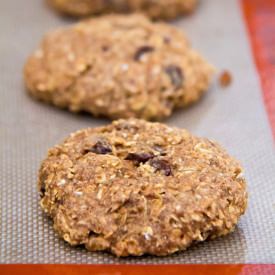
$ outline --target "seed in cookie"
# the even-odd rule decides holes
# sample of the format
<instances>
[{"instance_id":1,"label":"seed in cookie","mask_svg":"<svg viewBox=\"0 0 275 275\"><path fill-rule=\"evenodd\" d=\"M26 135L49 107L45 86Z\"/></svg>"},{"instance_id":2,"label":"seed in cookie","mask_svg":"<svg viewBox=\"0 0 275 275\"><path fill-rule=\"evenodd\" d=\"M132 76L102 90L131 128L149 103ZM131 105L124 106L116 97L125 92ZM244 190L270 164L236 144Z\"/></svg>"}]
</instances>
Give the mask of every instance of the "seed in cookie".
<instances>
[{"instance_id":1,"label":"seed in cookie","mask_svg":"<svg viewBox=\"0 0 275 275\"><path fill-rule=\"evenodd\" d=\"M76 0L49 0L52 6L61 12L73 16L85 16L102 13L111 12L125 13L134 12L142 12L153 18L171 19L176 17L180 15L192 12L195 8L198 0L170 0L168 5L167 0L160 0L156 1L148 0L122 0L118 1L114 0Z\"/></svg>"},{"instance_id":2,"label":"seed in cookie","mask_svg":"<svg viewBox=\"0 0 275 275\"><path fill-rule=\"evenodd\" d=\"M113 15L87 20L70 27L53 31L46 35L41 44L37 54L33 54L28 60L25 67L25 82L31 95L46 102L74 112L86 111L96 116L105 116L111 118L126 118L135 117L150 120L159 120L169 116L175 108L182 108L199 100L203 93L207 91L212 77L213 69L202 57L191 48L184 35L172 25L155 23L140 15ZM169 36L169 45L163 40Z\"/></svg>"},{"instance_id":3,"label":"seed in cookie","mask_svg":"<svg viewBox=\"0 0 275 275\"><path fill-rule=\"evenodd\" d=\"M162 156L166 155L165 149L161 146L159 145L153 145L153 150L157 152L158 154Z\"/></svg>"},{"instance_id":4,"label":"seed in cookie","mask_svg":"<svg viewBox=\"0 0 275 275\"><path fill-rule=\"evenodd\" d=\"M131 119L114 121L111 125L98 128L81 130L71 135L64 142L50 150L40 169L38 185L43 194L40 203L45 212L53 219L55 229L62 238L73 246L81 244L91 251L108 251L118 256L139 255L147 254L156 255L165 255L184 250L192 244L207 239L211 239L228 234L233 231L241 215L245 212L247 201L246 184L239 162L233 158L218 144L205 138L195 137L186 130L174 128L158 123L150 123L143 120ZM96 152L82 154L88 148ZM166 154L157 154L158 150Z\"/></svg>"}]
</instances>

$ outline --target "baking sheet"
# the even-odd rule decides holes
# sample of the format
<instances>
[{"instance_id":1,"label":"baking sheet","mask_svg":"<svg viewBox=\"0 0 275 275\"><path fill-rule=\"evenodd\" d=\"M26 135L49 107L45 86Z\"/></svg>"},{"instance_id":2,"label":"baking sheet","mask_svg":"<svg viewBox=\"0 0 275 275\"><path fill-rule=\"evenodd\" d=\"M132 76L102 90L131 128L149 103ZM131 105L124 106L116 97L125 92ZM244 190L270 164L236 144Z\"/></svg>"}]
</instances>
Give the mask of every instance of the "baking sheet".
<instances>
[{"instance_id":1,"label":"baking sheet","mask_svg":"<svg viewBox=\"0 0 275 275\"><path fill-rule=\"evenodd\" d=\"M238 227L234 233L226 237L196 245L186 251L167 257L147 257L118 259L106 253L92 253L80 248L72 248L63 241L59 239L53 230L51 221L42 212L38 204L38 196L36 188L37 171L41 161L46 155L47 149L60 142L71 132L81 128L98 126L110 122L107 120L94 118L88 115L76 115L33 100L25 92L22 77L22 67L27 57L37 46L44 32L74 21L59 17L46 6L42 0L17 1L13 0L0 0L0 185L1 189L0 196L1 211L0 226L0 263L7 263L162 263L275 263L275 162L274 147L262 100L261 91L258 78L253 62L238 0L214 0L202 1L196 14L187 18L177 20L174 24L183 29L189 36L195 48L199 49L217 68L227 68L234 74L234 82L229 88L221 89L214 84L209 93L196 105L182 111L178 111L165 122L171 125L186 128L198 135L218 140L234 155L241 160L245 168L249 192L249 206L246 215L242 217Z\"/></svg>"}]
</instances>

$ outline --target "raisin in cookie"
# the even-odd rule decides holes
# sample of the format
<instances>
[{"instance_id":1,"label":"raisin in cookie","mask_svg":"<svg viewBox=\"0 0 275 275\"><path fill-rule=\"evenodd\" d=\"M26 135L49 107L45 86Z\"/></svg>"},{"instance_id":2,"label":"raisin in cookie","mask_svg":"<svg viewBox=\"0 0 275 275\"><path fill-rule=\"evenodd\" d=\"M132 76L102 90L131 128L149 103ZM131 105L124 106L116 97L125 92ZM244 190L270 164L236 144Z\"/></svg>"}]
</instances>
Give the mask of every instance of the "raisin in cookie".
<instances>
[{"instance_id":1,"label":"raisin in cookie","mask_svg":"<svg viewBox=\"0 0 275 275\"><path fill-rule=\"evenodd\" d=\"M191 48L184 35L174 27L166 24L153 23L141 15L118 16L118 15L88 20L71 27L54 31L46 35L39 49L29 58L25 67L25 77L27 88L34 97L61 107L67 108L72 111L86 111L96 115L106 116L112 118L126 118L133 117L156 120L169 116L174 108L185 106L198 100L207 89L212 75L213 68L196 52Z\"/></svg>"},{"instance_id":2,"label":"raisin in cookie","mask_svg":"<svg viewBox=\"0 0 275 275\"><path fill-rule=\"evenodd\" d=\"M238 162L216 143L207 139L195 137L185 130L169 127L159 123L152 123L134 119L116 121L105 127L82 130L72 134L61 144L49 150L47 158L43 161L39 174L39 188L41 196L41 205L44 210L54 221L54 227L61 237L72 245L84 245L88 250L95 251L107 250L118 256L151 254L156 255L166 255L185 249L193 243L225 235L233 231L240 217L245 211L247 202L246 183L242 175L242 169Z\"/></svg>"},{"instance_id":3,"label":"raisin in cookie","mask_svg":"<svg viewBox=\"0 0 275 275\"><path fill-rule=\"evenodd\" d=\"M111 12L125 13L134 12L140 12L144 13L152 18L159 19L171 19L175 18L180 15L192 12L195 8L198 0L157 0L159 1L151 0L108 0L110 1L102 0L48 0L51 5L56 9L61 12L73 16L85 16L102 13Z\"/></svg>"}]
</instances>

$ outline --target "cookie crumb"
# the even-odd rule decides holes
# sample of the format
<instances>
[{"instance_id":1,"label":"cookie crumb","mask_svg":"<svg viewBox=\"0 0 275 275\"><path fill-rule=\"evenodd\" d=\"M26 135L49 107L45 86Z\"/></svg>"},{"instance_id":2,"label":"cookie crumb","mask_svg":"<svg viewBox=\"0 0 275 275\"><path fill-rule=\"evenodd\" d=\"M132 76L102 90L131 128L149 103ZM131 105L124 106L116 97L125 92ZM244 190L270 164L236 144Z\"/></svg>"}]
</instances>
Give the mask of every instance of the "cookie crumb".
<instances>
[{"instance_id":1,"label":"cookie crumb","mask_svg":"<svg viewBox=\"0 0 275 275\"><path fill-rule=\"evenodd\" d=\"M222 71L219 77L219 82L220 86L224 87L228 87L232 82L232 76L230 72L227 70L223 70L225 71Z\"/></svg>"}]
</instances>

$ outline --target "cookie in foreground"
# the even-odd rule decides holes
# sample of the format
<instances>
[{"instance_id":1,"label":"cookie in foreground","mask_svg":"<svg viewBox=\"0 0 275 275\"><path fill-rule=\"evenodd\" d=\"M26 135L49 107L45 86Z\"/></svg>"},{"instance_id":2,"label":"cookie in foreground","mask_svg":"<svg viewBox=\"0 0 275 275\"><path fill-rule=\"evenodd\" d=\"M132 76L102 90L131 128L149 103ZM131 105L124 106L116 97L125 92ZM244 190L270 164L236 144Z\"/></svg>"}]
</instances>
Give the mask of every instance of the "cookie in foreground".
<instances>
[{"instance_id":1,"label":"cookie in foreground","mask_svg":"<svg viewBox=\"0 0 275 275\"><path fill-rule=\"evenodd\" d=\"M152 120L158 120L170 116L174 108L181 108L197 101L208 88L214 68L206 62L199 54L192 49L184 35L174 27L167 24L153 23L141 15L113 15L84 21L71 27L57 30L46 35L39 49L29 58L25 67L25 80L27 88L34 97L62 108L67 108L74 112L84 111L89 112L96 116L103 116L111 118L127 118L134 117Z\"/></svg>"},{"instance_id":2,"label":"cookie in foreground","mask_svg":"<svg viewBox=\"0 0 275 275\"><path fill-rule=\"evenodd\" d=\"M123 13L137 12L141 12L147 15L152 18L157 19L172 19L182 15L191 13L195 9L197 4L197 0L160 0L156 1L152 0L122 0L118 1L114 0L109 1L103 0L48 0L49 3L57 10L62 13L72 16L77 16L79 17L92 15L97 14L114 12Z\"/></svg>"},{"instance_id":3,"label":"cookie in foreground","mask_svg":"<svg viewBox=\"0 0 275 275\"><path fill-rule=\"evenodd\" d=\"M43 209L53 220L55 229L61 237L71 245L83 245L90 251L108 251L118 256L139 255L148 254L161 256L184 250L192 244L225 235L233 231L240 217L245 211L247 203L246 181L242 176L242 166L216 143L204 138L195 137L186 130L169 127L163 124L146 122L142 120L130 119L115 121L111 124L103 127L84 129L72 134L61 144L49 150L47 158L42 163L39 174L40 203Z\"/></svg>"}]
</instances>

